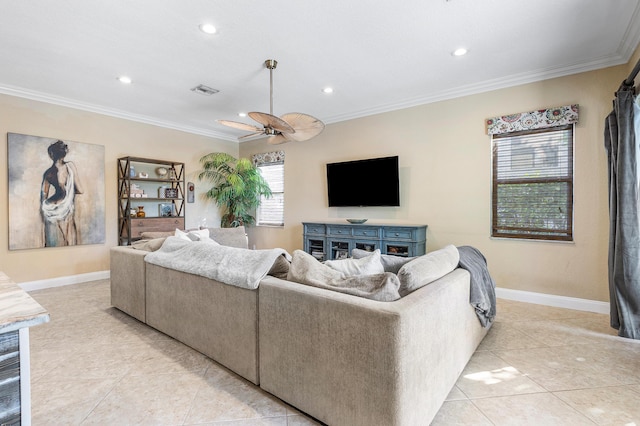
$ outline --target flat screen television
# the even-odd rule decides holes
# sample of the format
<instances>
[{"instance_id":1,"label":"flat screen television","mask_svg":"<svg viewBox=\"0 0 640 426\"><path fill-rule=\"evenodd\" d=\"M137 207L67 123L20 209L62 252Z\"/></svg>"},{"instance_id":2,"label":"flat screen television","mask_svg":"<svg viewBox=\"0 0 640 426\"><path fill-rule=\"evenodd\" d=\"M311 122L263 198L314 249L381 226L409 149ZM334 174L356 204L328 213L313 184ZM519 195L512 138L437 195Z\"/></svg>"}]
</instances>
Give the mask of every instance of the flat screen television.
<instances>
[{"instance_id":1,"label":"flat screen television","mask_svg":"<svg viewBox=\"0 0 640 426\"><path fill-rule=\"evenodd\" d=\"M328 163L326 167L327 173L328 203L330 207L377 206L400 206L398 155L389 157L376 158L334 163Z\"/></svg>"}]
</instances>

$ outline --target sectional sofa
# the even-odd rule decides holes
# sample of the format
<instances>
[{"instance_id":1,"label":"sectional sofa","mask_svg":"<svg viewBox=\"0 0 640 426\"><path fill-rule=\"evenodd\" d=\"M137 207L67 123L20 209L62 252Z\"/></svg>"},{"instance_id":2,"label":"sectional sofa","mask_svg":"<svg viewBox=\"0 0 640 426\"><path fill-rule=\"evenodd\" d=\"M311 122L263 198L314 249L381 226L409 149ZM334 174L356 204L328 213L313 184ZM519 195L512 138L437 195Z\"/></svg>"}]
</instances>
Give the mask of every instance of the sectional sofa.
<instances>
[{"instance_id":1,"label":"sectional sofa","mask_svg":"<svg viewBox=\"0 0 640 426\"><path fill-rule=\"evenodd\" d=\"M208 278L162 267L143 261L148 252L127 247L113 247L111 251L111 280L112 304L117 308L192 347L291 405L325 423L333 425L421 425L430 423L488 329L481 325L470 302L470 276L468 272L459 268L395 301L383 302L267 276L261 280L257 289L253 290L227 285Z\"/></svg>"}]
</instances>

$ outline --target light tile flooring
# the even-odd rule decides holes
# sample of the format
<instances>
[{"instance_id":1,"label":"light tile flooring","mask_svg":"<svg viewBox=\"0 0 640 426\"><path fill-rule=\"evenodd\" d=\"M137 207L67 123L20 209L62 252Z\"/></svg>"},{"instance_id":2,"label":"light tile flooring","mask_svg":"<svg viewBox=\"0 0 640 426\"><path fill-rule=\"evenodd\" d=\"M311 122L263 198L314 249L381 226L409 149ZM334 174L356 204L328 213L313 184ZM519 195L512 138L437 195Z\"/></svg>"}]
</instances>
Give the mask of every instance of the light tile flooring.
<instances>
[{"instance_id":1,"label":"light tile flooring","mask_svg":"<svg viewBox=\"0 0 640 426\"><path fill-rule=\"evenodd\" d=\"M33 425L269 425L313 425L318 423L202 355L110 307L108 280L33 291L32 296L50 311L52 322L31 328ZM640 342L619 338L608 325L608 316L503 300L499 300L497 320L464 371L434 420L435 425L640 425Z\"/></svg>"}]
</instances>

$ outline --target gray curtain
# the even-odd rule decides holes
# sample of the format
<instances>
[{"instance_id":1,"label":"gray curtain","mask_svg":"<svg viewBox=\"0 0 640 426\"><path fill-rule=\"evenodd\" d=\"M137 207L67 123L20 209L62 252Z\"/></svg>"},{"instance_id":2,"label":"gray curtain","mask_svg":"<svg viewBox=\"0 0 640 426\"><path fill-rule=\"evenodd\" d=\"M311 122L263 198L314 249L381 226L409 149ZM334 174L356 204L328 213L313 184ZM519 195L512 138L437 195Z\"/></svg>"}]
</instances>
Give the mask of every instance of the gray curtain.
<instances>
[{"instance_id":1,"label":"gray curtain","mask_svg":"<svg viewBox=\"0 0 640 426\"><path fill-rule=\"evenodd\" d=\"M605 146L608 155L610 230L608 266L609 270L610 314L611 326L618 330L619 336L636 339L640 339L640 208L639 204L640 179L638 165L640 150L636 144L636 138L634 122L634 87L622 85L616 94L613 110L605 121Z\"/></svg>"}]
</instances>

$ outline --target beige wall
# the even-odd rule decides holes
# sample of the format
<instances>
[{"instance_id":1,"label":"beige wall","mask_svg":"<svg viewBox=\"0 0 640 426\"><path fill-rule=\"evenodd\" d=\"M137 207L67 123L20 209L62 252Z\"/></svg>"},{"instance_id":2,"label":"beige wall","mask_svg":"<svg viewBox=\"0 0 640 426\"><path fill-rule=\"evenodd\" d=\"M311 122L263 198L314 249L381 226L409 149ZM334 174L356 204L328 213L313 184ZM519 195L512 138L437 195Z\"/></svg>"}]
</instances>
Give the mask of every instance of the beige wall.
<instances>
[{"instance_id":1,"label":"beige wall","mask_svg":"<svg viewBox=\"0 0 640 426\"><path fill-rule=\"evenodd\" d=\"M271 146L260 140L241 143L240 156L277 149L285 150L285 225L284 229L256 228L250 231L250 243L259 248L281 246L289 250L302 248L302 221L343 221L347 218L368 218L370 222L428 224L428 252L450 244L476 246L487 256L490 269L499 287L608 302L607 265L608 223L607 167L603 139L604 119L611 109L612 96L632 65L617 67L500 90L329 125L320 136L310 141ZM484 119L494 116L574 103L580 104L580 120L575 132L575 243L565 243L498 240L490 238L490 138L485 134ZM400 158L401 206L397 208L327 208L325 163L398 154ZM354 184L366 185L366 177Z\"/></svg>"},{"instance_id":2,"label":"beige wall","mask_svg":"<svg viewBox=\"0 0 640 426\"><path fill-rule=\"evenodd\" d=\"M216 207L201 199L201 192L205 191L207 185L198 182L194 174L199 168L198 158L209 152L222 151L238 156L238 143L219 140L92 113L14 97L0 95L0 133L6 138L8 132L63 139L105 146L105 177L106 229L105 244L8 251L8 204L7 195L0 196L0 226L4 229L0 234L0 269L18 283L109 270L109 247L117 245L117 218L116 161L118 157L131 156L159 159L171 159L186 163L187 179L196 183L197 196L195 204L187 204L186 221L188 227L198 226L204 218L210 226L219 226L219 213ZM6 195L8 187L7 166L7 146L5 141L5 148L1 150L0 163L0 186ZM39 187L34 189L34 196L39 197Z\"/></svg>"},{"instance_id":3,"label":"beige wall","mask_svg":"<svg viewBox=\"0 0 640 426\"><path fill-rule=\"evenodd\" d=\"M188 180L194 180L199 193L195 203L187 206L187 227L198 226L204 217L210 226L219 226L219 214L216 207L200 198L206 185L195 180L194 173L199 168L198 159L205 153L219 151L245 156L275 149L284 149L287 156L285 167L285 228L251 228L250 244L260 248L279 246L291 251L302 247L302 221L340 221L352 217L365 217L373 222L396 223L423 223L429 225L427 250L431 251L448 244L477 246L487 256L491 271L500 287L603 301L608 300L606 271L608 232L606 155L603 146L603 120L610 111L613 94L640 56L638 51L627 65L407 109L327 126L325 132L311 141L270 146L263 140L247 142L239 146L234 143L14 97L0 95L0 130L98 144L105 145L106 243L101 245L9 251L7 238L8 220L7 197L0 197L0 225L6 228L0 235L0 268L17 282L31 281L108 270L108 248L116 244L116 158L128 155L176 160L187 163ZM484 132L484 119L492 116L567 104L580 103L580 122L576 129L575 242L570 244L495 240L490 239L490 139ZM396 208L327 208L325 163L386 155L400 155L402 207ZM0 155L0 169L7 170L7 153L5 148ZM6 190L8 183L6 173L0 175L0 185Z\"/></svg>"}]
</instances>

